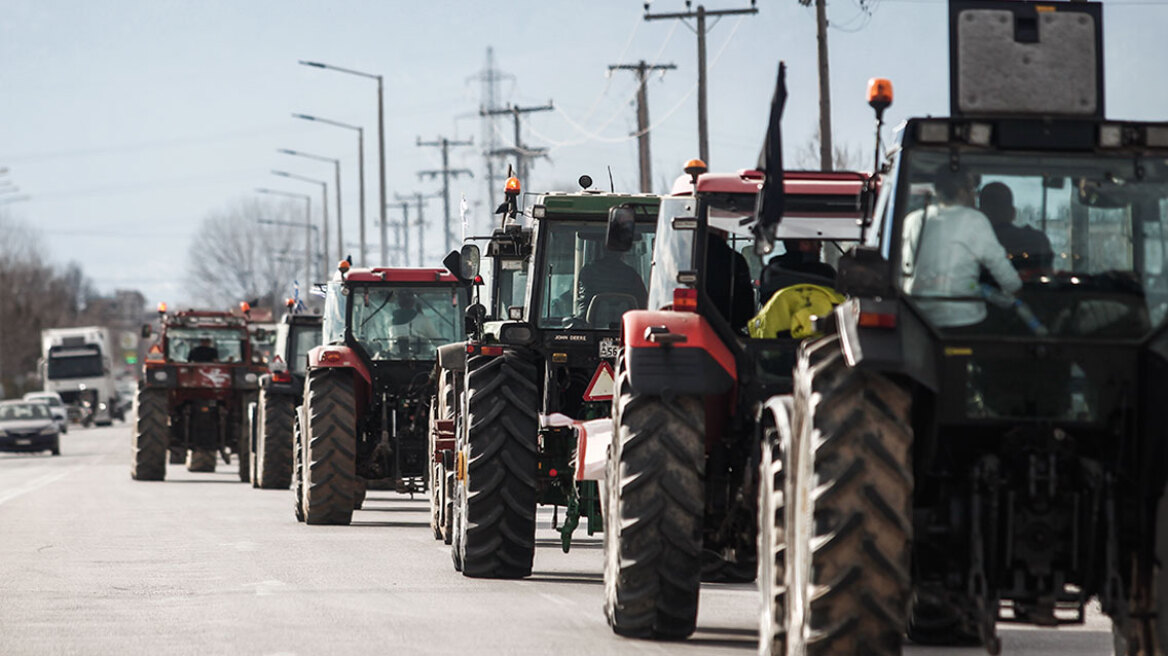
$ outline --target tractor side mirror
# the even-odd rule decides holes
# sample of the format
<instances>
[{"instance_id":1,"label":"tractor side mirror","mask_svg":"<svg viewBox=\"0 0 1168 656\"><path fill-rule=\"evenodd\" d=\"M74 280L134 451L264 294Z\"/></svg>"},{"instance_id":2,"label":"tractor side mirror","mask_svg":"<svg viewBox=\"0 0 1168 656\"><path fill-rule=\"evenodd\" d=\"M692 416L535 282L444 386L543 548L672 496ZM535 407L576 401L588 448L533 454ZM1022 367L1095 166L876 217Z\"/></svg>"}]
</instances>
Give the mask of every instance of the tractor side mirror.
<instances>
[{"instance_id":1,"label":"tractor side mirror","mask_svg":"<svg viewBox=\"0 0 1168 656\"><path fill-rule=\"evenodd\" d=\"M838 291L850 296L872 297L876 296L885 297L893 295L892 270L889 260L884 259L877 248L857 246L841 256L838 265L836 284Z\"/></svg>"},{"instance_id":2,"label":"tractor side mirror","mask_svg":"<svg viewBox=\"0 0 1168 656\"><path fill-rule=\"evenodd\" d=\"M465 323L466 333L470 335L476 334L479 327L485 319L486 315L486 308L480 303L474 303L467 307L465 314Z\"/></svg>"},{"instance_id":3,"label":"tractor side mirror","mask_svg":"<svg viewBox=\"0 0 1168 656\"><path fill-rule=\"evenodd\" d=\"M461 251L451 251L443 260L443 266L462 282L468 284L472 283L479 272L481 254L478 245L468 244L462 247Z\"/></svg>"},{"instance_id":4,"label":"tractor side mirror","mask_svg":"<svg viewBox=\"0 0 1168 656\"><path fill-rule=\"evenodd\" d=\"M611 251L626 252L631 249L635 239L636 213L634 208L628 205L620 205L609 209L607 229L605 239L605 248Z\"/></svg>"},{"instance_id":5,"label":"tractor side mirror","mask_svg":"<svg viewBox=\"0 0 1168 656\"><path fill-rule=\"evenodd\" d=\"M146 323L141 326L140 333L141 338L145 339L149 338L152 334L152 326L148 323Z\"/></svg>"}]
</instances>

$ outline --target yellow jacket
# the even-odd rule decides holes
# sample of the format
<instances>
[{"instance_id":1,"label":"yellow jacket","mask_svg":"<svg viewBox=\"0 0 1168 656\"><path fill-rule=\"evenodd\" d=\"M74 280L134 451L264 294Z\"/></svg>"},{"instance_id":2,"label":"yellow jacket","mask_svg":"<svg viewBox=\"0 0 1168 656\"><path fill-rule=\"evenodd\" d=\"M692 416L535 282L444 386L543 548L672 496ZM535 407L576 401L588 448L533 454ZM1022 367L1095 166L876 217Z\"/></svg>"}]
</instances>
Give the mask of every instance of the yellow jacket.
<instances>
[{"instance_id":1,"label":"yellow jacket","mask_svg":"<svg viewBox=\"0 0 1168 656\"><path fill-rule=\"evenodd\" d=\"M751 338L775 338L788 331L791 337L799 339L816 335L811 317L828 315L835 305L842 303L846 298L832 289L824 286L809 284L801 284L787 287L776 292L762 308L760 312L748 322L748 330Z\"/></svg>"}]
</instances>

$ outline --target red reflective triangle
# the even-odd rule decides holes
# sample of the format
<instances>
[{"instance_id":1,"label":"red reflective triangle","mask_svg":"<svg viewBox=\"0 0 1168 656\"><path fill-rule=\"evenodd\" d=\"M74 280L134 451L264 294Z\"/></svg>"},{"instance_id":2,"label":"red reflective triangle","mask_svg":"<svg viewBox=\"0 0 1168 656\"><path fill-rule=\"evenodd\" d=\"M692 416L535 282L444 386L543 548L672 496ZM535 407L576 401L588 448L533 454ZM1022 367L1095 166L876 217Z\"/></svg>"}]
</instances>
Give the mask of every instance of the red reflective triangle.
<instances>
[{"instance_id":1,"label":"red reflective triangle","mask_svg":"<svg viewBox=\"0 0 1168 656\"><path fill-rule=\"evenodd\" d=\"M601 361L594 374L589 385L583 395L584 401L600 401L611 400L613 396L615 385L613 367L606 361Z\"/></svg>"}]
</instances>

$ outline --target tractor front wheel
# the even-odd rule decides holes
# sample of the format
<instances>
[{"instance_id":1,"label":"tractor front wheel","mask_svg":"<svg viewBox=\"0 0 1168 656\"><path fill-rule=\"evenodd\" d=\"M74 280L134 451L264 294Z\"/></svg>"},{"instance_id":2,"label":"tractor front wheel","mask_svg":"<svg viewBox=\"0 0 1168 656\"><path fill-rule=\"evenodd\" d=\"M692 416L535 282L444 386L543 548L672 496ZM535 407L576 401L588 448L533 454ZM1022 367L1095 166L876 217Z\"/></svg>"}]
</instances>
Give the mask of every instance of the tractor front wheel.
<instances>
[{"instance_id":1,"label":"tractor front wheel","mask_svg":"<svg viewBox=\"0 0 1168 656\"><path fill-rule=\"evenodd\" d=\"M792 651L813 656L849 653L898 656L907 626L911 583L910 557L913 478L912 463L911 396L907 390L878 373L848 367L837 335L802 344L794 379L794 465L787 478L787 503L792 505L787 531L787 625Z\"/></svg>"},{"instance_id":2,"label":"tractor front wheel","mask_svg":"<svg viewBox=\"0 0 1168 656\"><path fill-rule=\"evenodd\" d=\"M303 414L302 409L298 409L294 415L293 428L293 464L292 487L294 494L294 514L298 522L304 522L305 518L303 501L304 495L304 453L302 421Z\"/></svg>"},{"instance_id":3,"label":"tractor front wheel","mask_svg":"<svg viewBox=\"0 0 1168 656\"><path fill-rule=\"evenodd\" d=\"M352 376L350 369L317 369L310 373L307 385L306 408L307 428L303 437L305 444L303 473L305 490L303 503L305 519L308 524L350 525L358 484L356 473L356 407Z\"/></svg>"},{"instance_id":4,"label":"tractor front wheel","mask_svg":"<svg viewBox=\"0 0 1168 656\"><path fill-rule=\"evenodd\" d=\"M702 568L705 450L705 413L702 398L684 396L671 399L635 394L622 370L618 376L615 427L608 459L606 478L609 502L605 508L605 612L614 633L631 637L670 640L684 639L695 631Z\"/></svg>"},{"instance_id":5,"label":"tractor front wheel","mask_svg":"<svg viewBox=\"0 0 1168 656\"><path fill-rule=\"evenodd\" d=\"M468 360L467 386L466 455L464 486L464 516L460 523L463 575L476 578L522 578L531 574L535 548L538 411L540 404L537 367L516 353L508 352L501 356L476 356Z\"/></svg>"},{"instance_id":6,"label":"tractor front wheel","mask_svg":"<svg viewBox=\"0 0 1168 656\"><path fill-rule=\"evenodd\" d=\"M136 423L133 435L131 477L135 480L165 480L167 446L169 437L167 409L167 394L165 390L139 389L136 396Z\"/></svg>"},{"instance_id":7,"label":"tractor front wheel","mask_svg":"<svg viewBox=\"0 0 1168 656\"><path fill-rule=\"evenodd\" d=\"M759 558L758 583L761 596L761 619L759 633L759 654L766 656L786 656L786 573L787 565L786 530L788 510L785 499L789 460L786 456L791 446L791 396L773 397L765 404L759 427L761 438L761 453L759 487Z\"/></svg>"}]
</instances>

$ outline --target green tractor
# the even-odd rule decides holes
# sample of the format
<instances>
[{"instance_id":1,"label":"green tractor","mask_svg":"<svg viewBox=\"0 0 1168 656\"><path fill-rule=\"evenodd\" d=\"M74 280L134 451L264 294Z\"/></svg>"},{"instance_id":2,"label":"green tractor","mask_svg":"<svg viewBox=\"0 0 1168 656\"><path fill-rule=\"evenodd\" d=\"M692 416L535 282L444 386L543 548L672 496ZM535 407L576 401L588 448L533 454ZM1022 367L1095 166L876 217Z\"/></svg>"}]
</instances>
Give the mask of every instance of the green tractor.
<instances>
[{"instance_id":1,"label":"green tractor","mask_svg":"<svg viewBox=\"0 0 1168 656\"><path fill-rule=\"evenodd\" d=\"M541 194L523 212L519 206L519 183L514 177L508 181L506 202L500 208L503 219L488 251L494 263L491 322L485 309L472 313L473 329L464 347L465 371L455 414L451 511L452 554L455 567L468 577L521 578L531 574L535 549L536 510L539 505L556 505L554 520L564 551L569 550L573 533L583 518L590 534L603 529L598 487L594 480L584 480L579 440L581 422L610 416L612 365L619 350L620 317L625 311L645 306L659 197L590 191L591 178L581 177L581 192ZM632 246L625 254L605 249L608 214L615 207L623 207L637 217ZM524 295L511 281L526 271ZM565 510L562 525L558 522L561 505Z\"/></svg>"}]
</instances>

